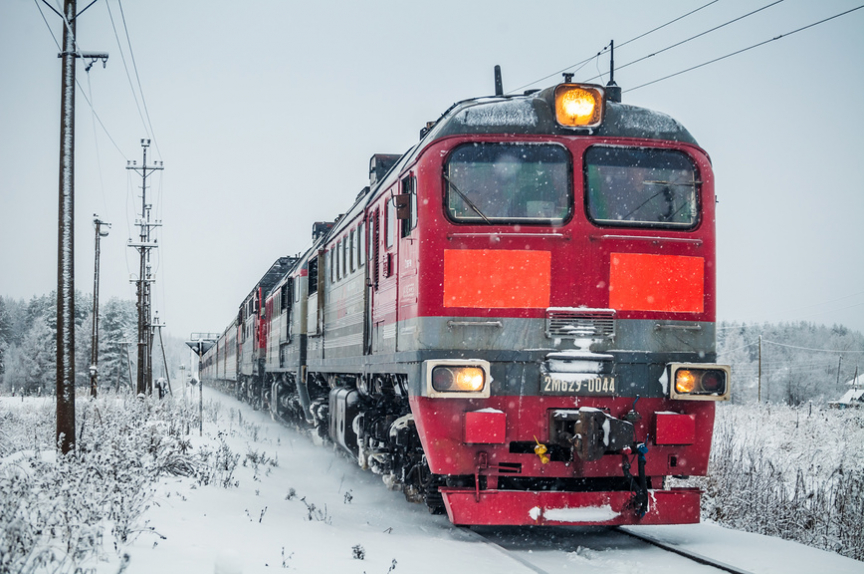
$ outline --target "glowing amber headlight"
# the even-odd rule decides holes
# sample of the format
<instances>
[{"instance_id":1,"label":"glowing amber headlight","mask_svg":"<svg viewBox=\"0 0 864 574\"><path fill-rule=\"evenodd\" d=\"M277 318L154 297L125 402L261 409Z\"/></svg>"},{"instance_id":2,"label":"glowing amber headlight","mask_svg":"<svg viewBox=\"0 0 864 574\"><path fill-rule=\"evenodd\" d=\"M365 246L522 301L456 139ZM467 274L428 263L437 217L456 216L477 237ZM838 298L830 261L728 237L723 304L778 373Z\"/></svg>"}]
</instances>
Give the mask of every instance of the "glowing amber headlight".
<instances>
[{"instance_id":1,"label":"glowing amber headlight","mask_svg":"<svg viewBox=\"0 0 864 574\"><path fill-rule=\"evenodd\" d=\"M483 369L478 367L452 367L438 366L433 369L432 376L432 386L435 391L442 392L478 392L484 389L485 381L485 374Z\"/></svg>"},{"instance_id":2,"label":"glowing amber headlight","mask_svg":"<svg viewBox=\"0 0 864 574\"><path fill-rule=\"evenodd\" d=\"M691 393L695 389L696 383L696 379L692 371L683 369L677 371L676 375L675 384L676 391L679 393Z\"/></svg>"},{"instance_id":3,"label":"glowing amber headlight","mask_svg":"<svg viewBox=\"0 0 864 574\"><path fill-rule=\"evenodd\" d=\"M729 400L730 367L724 365L708 364L672 364L670 367L673 383L669 393L671 398L682 400Z\"/></svg>"},{"instance_id":4,"label":"glowing amber headlight","mask_svg":"<svg viewBox=\"0 0 864 574\"><path fill-rule=\"evenodd\" d=\"M603 89L598 86L594 86L570 84L559 84L555 90L555 100L556 118L559 124L564 126L585 127L595 127L601 124L603 113Z\"/></svg>"}]
</instances>

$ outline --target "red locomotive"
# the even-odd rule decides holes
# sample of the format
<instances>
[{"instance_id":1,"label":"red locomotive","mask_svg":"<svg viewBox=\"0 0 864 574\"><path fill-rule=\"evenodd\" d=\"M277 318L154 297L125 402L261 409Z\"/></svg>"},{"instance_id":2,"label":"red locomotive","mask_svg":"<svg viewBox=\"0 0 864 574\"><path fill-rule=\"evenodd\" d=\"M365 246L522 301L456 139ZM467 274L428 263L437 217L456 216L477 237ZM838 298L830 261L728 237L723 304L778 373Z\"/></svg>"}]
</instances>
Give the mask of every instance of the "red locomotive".
<instances>
[{"instance_id":1,"label":"red locomotive","mask_svg":"<svg viewBox=\"0 0 864 574\"><path fill-rule=\"evenodd\" d=\"M715 282L714 181L709 158L685 128L668 116L620 103L620 90L566 82L545 90L462 101L422 131L419 143L403 155L374 155L370 163L370 184L335 222L314 224L312 248L295 258L280 258L256 286L220 340L204 357L202 378L211 384L227 384L283 421L311 425L388 484L458 524L654 524L699 522L700 491L668 487L666 477L706 474L716 401L729 399L730 369L715 362Z\"/></svg>"}]
</instances>

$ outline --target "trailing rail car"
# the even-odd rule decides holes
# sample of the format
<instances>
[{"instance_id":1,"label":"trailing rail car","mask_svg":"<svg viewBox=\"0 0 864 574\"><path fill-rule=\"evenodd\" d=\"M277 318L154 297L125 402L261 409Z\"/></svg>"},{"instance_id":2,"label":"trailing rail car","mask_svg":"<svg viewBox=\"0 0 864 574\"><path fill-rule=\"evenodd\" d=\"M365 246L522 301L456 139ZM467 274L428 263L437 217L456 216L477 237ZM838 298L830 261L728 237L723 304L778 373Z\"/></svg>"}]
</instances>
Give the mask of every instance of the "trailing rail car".
<instances>
[{"instance_id":1,"label":"trailing rail car","mask_svg":"<svg viewBox=\"0 0 864 574\"><path fill-rule=\"evenodd\" d=\"M309 426L412 500L448 515L455 524L655 524L699 522L700 491L669 486L668 477L706 474L716 402L730 398L730 368L715 363L715 194L710 158L683 126L668 115L620 103L620 89L565 82L544 90L472 99L458 103L422 130L419 143L402 155L378 154L371 158L369 184L334 222L313 224L313 247L294 258L280 258L241 304L237 317L202 361L204 382L226 385L287 423Z\"/></svg>"}]
</instances>

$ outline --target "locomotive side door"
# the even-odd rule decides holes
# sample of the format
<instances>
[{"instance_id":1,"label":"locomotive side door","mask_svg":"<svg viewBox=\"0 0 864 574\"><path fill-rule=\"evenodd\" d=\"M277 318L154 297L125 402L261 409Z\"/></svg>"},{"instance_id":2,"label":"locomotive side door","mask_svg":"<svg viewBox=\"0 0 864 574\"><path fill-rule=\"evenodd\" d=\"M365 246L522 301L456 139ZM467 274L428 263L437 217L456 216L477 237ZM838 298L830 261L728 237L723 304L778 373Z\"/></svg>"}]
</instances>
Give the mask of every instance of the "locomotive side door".
<instances>
[{"instance_id":1,"label":"locomotive side door","mask_svg":"<svg viewBox=\"0 0 864 574\"><path fill-rule=\"evenodd\" d=\"M377 207L368 212L365 227L366 231L364 240L366 241L366 254L367 259L364 301L363 344L363 351L364 355L372 354L373 322L373 308L374 294L378 287L379 273L378 245L380 234L380 211Z\"/></svg>"},{"instance_id":2,"label":"locomotive side door","mask_svg":"<svg viewBox=\"0 0 864 574\"><path fill-rule=\"evenodd\" d=\"M377 251L374 265L377 267L377 279L374 283L374 291L372 305L372 352L376 354L387 354L396 352L396 333L398 237L396 211L394 197L398 191L395 184L392 189L388 190L380 200L376 209L379 213L376 227L378 231L375 246Z\"/></svg>"},{"instance_id":3,"label":"locomotive side door","mask_svg":"<svg viewBox=\"0 0 864 574\"><path fill-rule=\"evenodd\" d=\"M417 212L416 176L413 172L400 179L400 194L395 197L397 234L399 247L396 267L398 280L396 349L398 351L415 348L417 326L415 321L418 298L418 259L419 247L415 230L418 221Z\"/></svg>"}]
</instances>

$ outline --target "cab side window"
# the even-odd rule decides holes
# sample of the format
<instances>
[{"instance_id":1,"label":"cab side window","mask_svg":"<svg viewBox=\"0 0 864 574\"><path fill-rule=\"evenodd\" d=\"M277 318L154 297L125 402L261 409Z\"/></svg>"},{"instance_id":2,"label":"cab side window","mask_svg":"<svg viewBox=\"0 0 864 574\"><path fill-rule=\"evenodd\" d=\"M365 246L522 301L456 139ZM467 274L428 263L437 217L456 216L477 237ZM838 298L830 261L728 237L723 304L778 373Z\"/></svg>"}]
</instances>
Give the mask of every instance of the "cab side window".
<instances>
[{"instance_id":1,"label":"cab side window","mask_svg":"<svg viewBox=\"0 0 864 574\"><path fill-rule=\"evenodd\" d=\"M408 207L410 211L410 216L406 219L401 219L401 237L405 237L409 236L411 232L417 225L417 204L416 181L416 176L411 175L401 179L401 194L408 194L409 200Z\"/></svg>"},{"instance_id":2,"label":"cab side window","mask_svg":"<svg viewBox=\"0 0 864 574\"><path fill-rule=\"evenodd\" d=\"M387 201L386 206L385 224L386 230L386 247L391 248L394 242L396 222L396 210L394 198L390 197Z\"/></svg>"}]
</instances>

